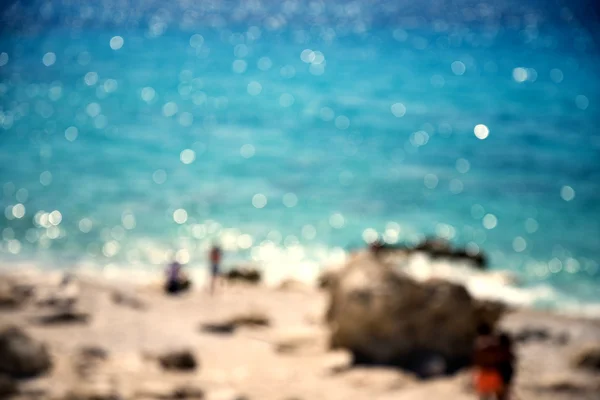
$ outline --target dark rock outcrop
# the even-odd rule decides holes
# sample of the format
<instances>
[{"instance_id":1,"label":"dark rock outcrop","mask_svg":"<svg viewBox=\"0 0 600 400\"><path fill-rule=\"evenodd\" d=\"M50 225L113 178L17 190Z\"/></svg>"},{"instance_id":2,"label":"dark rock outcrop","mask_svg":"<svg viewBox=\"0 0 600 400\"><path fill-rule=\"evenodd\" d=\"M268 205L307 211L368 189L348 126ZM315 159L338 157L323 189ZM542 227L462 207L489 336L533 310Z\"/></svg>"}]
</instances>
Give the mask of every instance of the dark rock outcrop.
<instances>
[{"instance_id":1,"label":"dark rock outcrop","mask_svg":"<svg viewBox=\"0 0 600 400\"><path fill-rule=\"evenodd\" d=\"M481 251L471 252L464 248L453 248L450 242L444 239L436 238L429 238L414 247L413 251L424 252L434 259L446 258L450 260L471 262L477 269L483 269L487 267L487 257Z\"/></svg>"},{"instance_id":2,"label":"dark rock outcrop","mask_svg":"<svg viewBox=\"0 0 600 400\"><path fill-rule=\"evenodd\" d=\"M162 354L158 356L159 363L163 369L173 371L193 371L198 367L198 363L194 354L191 350L184 349L183 350L169 351Z\"/></svg>"},{"instance_id":3,"label":"dark rock outcrop","mask_svg":"<svg viewBox=\"0 0 600 400\"><path fill-rule=\"evenodd\" d=\"M33 319L34 322L41 325L48 325L71 324L84 324L88 323L90 316L88 313L70 308L65 309L57 308L45 313L34 318Z\"/></svg>"},{"instance_id":4,"label":"dark rock outcrop","mask_svg":"<svg viewBox=\"0 0 600 400\"><path fill-rule=\"evenodd\" d=\"M224 274L224 278L229 282L241 282L251 284L257 284L261 282L262 278L262 273L258 269L251 267L237 267L232 269L231 269Z\"/></svg>"},{"instance_id":5,"label":"dark rock outcrop","mask_svg":"<svg viewBox=\"0 0 600 400\"><path fill-rule=\"evenodd\" d=\"M384 258L393 255L398 255L403 257L407 257L416 253L422 253L427 255L433 259L446 259L451 261L466 262L478 269L485 269L488 263L487 256L480 250L474 252L462 247L454 247L448 240L435 237L430 237L414 246L402 244L397 244L393 245L384 243L375 243L368 246L371 253Z\"/></svg>"},{"instance_id":6,"label":"dark rock outcrop","mask_svg":"<svg viewBox=\"0 0 600 400\"><path fill-rule=\"evenodd\" d=\"M8 326L0 329L0 374L5 374L11 377L18 378L23 378L36 376L45 373L50 369L52 365L50 355L45 345L34 340L20 328L15 326Z\"/></svg>"},{"instance_id":7,"label":"dark rock outcrop","mask_svg":"<svg viewBox=\"0 0 600 400\"><path fill-rule=\"evenodd\" d=\"M200 326L200 331L207 333L223 335L230 335L234 333L236 329L236 326L228 321L227 322L223 322L205 323Z\"/></svg>"},{"instance_id":8,"label":"dark rock outcrop","mask_svg":"<svg viewBox=\"0 0 600 400\"><path fill-rule=\"evenodd\" d=\"M337 275L333 285L329 287L330 303L326 318L331 330L331 347L351 350L356 363L396 364L417 372L435 370L450 372L470 363L477 326L484 321L495 325L502 311L492 311L473 299L463 286L441 280L419 283L398 272L391 266L381 262L375 254L368 252L354 257ZM423 366L423 360L429 360Z\"/></svg>"}]
</instances>

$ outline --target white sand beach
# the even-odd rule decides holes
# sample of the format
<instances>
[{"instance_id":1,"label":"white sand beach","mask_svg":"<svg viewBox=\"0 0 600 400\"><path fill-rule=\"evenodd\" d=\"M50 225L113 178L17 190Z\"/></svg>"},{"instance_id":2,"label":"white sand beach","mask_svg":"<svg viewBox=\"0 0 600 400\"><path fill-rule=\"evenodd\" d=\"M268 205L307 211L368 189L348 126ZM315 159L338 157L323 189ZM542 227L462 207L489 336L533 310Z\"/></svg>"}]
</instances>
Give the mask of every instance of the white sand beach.
<instances>
[{"instance_id":1,"label":"white sand beach","mask_svg":"<svg viewBox=\"0 0 600 400\"><path fill-rule=\"evenodd\" d=\"M222 286L213 298L202 287L180 296L167 298L157 285L124 286L97 278L82 276L76 279L77 301L74 310L88 317L85 321L56 321L46 318L57 311L52 307L42 307L31 301L17 307L4 307L0 312L1 325L18 325L34 338L46 342L54 365L49 372L36 378L21 381L14 399L111 399L193 398L192 389L201 390L205 399L317 400L368 399L423 399L427 398L474 399L468 369L453 376L420 380L408 373L391 367L353 367L346 351L328 350L328 330L323 318L328 295L319 289L295 282L277 288L239 284ZM599 399L600 374L572 367L570 359L583 345L600 342L600 320L574 318L527 310L519 310L506 315L500 325L523 340L517 342L518 364L514 399ZM173 372L161 370L157 358L162 352L188 348L199 364L193 371ZM37 293L51 292L57 280L56 274L29 271L11 275L10 280L24 282L35 287ZM268 326L241 326L228 334L202 329L202 324L216 324L244 316L259 320ZM82 348L101 349L102 357L95 361L81 361ZM82 363L87 364L88 374L81 374ZM188 387L188 394L181 392L183 386ZM5 272L1 279L9 279Z\"/></svg>"}]
</instances>

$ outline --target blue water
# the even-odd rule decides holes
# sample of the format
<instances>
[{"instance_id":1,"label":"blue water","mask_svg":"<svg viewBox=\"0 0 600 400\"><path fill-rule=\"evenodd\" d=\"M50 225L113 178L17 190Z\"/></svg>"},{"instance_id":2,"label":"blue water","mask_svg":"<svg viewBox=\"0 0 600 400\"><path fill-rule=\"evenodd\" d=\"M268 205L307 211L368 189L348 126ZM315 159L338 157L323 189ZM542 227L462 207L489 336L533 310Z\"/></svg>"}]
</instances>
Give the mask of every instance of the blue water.
<instances>
[{"instance_id":1,"label":"blue water","mask_svg":"<svg viewBox=\"0 0 600 400\"><path fill-rule=\"evenodd\" d=\"M490 256L492 268L516 271L526 286L550 285L558 292L584 304L600 297L600 81L600 58L594 37L599 21L583 21L581 11L530 0L483 7L472 1L461 1L452 12L400 3L329 2L240 5L232 1L205 5L181 4L167 11L154 2L124 5L89 2L47 5L37 2L2 12L6 28L0 33L0 202L1 258L61 267L81 264L125 268L162 264L173 256L198 268L204 264L206 247L218 237L232 259L279 260L283 271L308 261L325 262L373 237L373 229L390 242L415 242L433 233ZM478 139L474 131L490 134Z\"/></svg>"}]
</instances>

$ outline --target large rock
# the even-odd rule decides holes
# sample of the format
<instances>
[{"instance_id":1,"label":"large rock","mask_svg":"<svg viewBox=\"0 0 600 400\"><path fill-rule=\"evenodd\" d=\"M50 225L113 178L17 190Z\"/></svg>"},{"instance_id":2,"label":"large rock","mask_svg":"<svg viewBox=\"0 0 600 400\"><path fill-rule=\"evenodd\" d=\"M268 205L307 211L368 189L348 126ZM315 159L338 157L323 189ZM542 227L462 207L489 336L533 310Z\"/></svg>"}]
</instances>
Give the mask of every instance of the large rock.
<instances>
[{"instance_id":1,"label":"large rock","mask_svg":"<svg viewBox=\"0 0 600 400\"><path fill-rule=\"evenodd\" d=\"M388 264L381 263L374 253L366 252L354 258L338 274L329 287L330 303L326 318L331 330L331 347L350 349L357 363L397 364L427 376L429 370L449 372L468 364L471 358L477 327L481 322L496 323L501 313L489 309L488 305L483 305L472 298L463 286L440 280L419 283L403 275Z\"/></svg>"},{"instance_id":2,"label":"large rock","mask_svg":"<svg viewBox=\"0 0 600 400\"><path fill-rule=\"evenodd\" d=\"M21 329L15 326L8 326L0 329L0 374L5 374L17 378L32 377L43 373L49 370L51 366L51 359L48 351L45 345L34 340Z\"/></svg>"}]
</instances>

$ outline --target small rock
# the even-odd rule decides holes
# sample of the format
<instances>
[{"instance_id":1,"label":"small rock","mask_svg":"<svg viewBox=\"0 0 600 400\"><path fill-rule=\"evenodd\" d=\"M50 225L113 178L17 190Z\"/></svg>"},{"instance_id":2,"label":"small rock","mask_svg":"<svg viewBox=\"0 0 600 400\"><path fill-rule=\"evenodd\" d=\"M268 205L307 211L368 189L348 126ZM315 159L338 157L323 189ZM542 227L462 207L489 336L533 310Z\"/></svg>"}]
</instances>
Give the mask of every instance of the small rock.
<instances>
[{"instance_id":1,"label":"small rock","mask_svg":"<svg viewBox=\"0 0 600 400\"><path fill-rule=\"evenodd\" d=\"M102 347L96 346L84 346L79 350L79 354L83 357L90 359L105 360L108 358L108 351Z\"/></svg>"},{"instance_id":2,"label":"small rock","mask_svg":"<svg viewBox=\"0 0 600 400\"><path fill-rule=\"evenodd\" d=\"M275 351L279 353L289 354L296 353L304 347L309 346L311 343L307 340L293 340L282 340L275 344Z\"/></svg>"},{"instance_id":3,"label":"small rock","mask_svg":"<svg viewBox=\"0 0 600 400\"><path fill-rule=\"evenodd\" d=\"M487 265L487 257L482 252L472 253L463 248L464 249L453 249L451 243L447 240L434 237L432 238L428 238L424 241L416 246L413 250L428 254L431 258L445 258L449 259L470 261L477 269L484 269Z\"/></svg>"},{"instance_id":4,"label":"small rock","mask_svg":"<svg viewBox=\"0 0 600 400\"><path fill-rule=\"evenodd\" d=\"M107 381L101 380L93 383L79 383L68 391L64 399L65 400L125 400L125 397L119 391L115 390L114 385Z\"/></svg>"},{"instance_id":5,"label":"small rock","mask_svg":"<svg viewBox=\"0 0 600 400\"><path fill-rule=\"evenodd\" d=\"M40 294L36 301L37 306L42 307L56 307L62 309L72 309L79 300L80 288L78 283L72 275L67 273L63 277L58 287L52 288L49 292Z\"/></svg>"},{"instance_id":6,"label":"small rock","mask_svg":"<svg viewBox=\"0 0 600 400\"><path fill-rule=\"evenodd\" d=\"M599 393L596 391L600 390L600 381L587 379L580 376L560 375L553 375L542 378L534 387L538 390L563 393L567 393L574 396L579 396L572 398L577 398L587 393Z\"/></svg>"},{"instance_id":7,"label":"small rock","mask_svg":"<svg viewBox=\"0 0 600 400\"><path fill-rule=\"evenodd\" d=\"M258 312L249 312L236 315L226 320L221 322L205 323L201 325L200 330L204 332L218 334L233 334L238 328L243 327L257 328L258 327L266 327L270 325L270 320L265 314Z\"/></svg>"},{"instance_id":8,"label":"small rock","mask_svg":"<svg viewBox=\"0 0 600 400\"><path fill-rule=\"evenodd\" d=\"M205 396L204 392L202 389L192 386L186 385L175 388L171 398L174 399L203 399Z\"/></svg>"},{"instance_id":9,"label":"small rock","mask_svg":"<svg viewBox=\"0 0 600 400\"><path fill-rule=\"evenodd\" d=\"M188 399L195 399L197 400L205 398L204 390L198 387L189 384L176 386L174 387L167 383L163 382L148 382L143 388L137 391L134 398L165 400Z\"/></svg>"},{"instance_id":10,"label":"small rock","mask_svg":"<svg viewBox=\"0 0 600 400\"><path fill-rule=\"evenodd\" d=\"M143 310L147 309L147 305L143 301L136 297L132 295L118 291L112 293L112 301L116 304L122 305L137 310Z\"/></svg>"},{"instance_id":11,"label":"small rock","mask_svg":"<svg viewBox=\"0 0 600 400\"><path fill-rule=\"evenodd\" d=\"M203 332L215 334L220 334L227 335L235 333L236 326L229 322L224 323L206 323L201 325L200 330Z\"/></svg>"},{"instance_id":12,"label":"small rock","mask_svg":"<svg viewBox=\"0 0 600 400\"><path fill-rule=\"evenodd\" d=\"M573 356L572 361L572 365L577 368L587 369L596 372L600 372L600 343L596 343L587 345L577 350Z\"/></svg>"},{"instance_id":13,"label":"small rock","mask_svg":"<svg viewBox=\"0 0 600 400\"><path fill-rule=\"evenodd\" d=\"M99 366L102 363L108 359L108 352L103 348L95 346L88 346L86 347L82 347L76 354L74 358L73 367L78 376L82 378L89 378L92 374Z\"/></svg>"},{"instance_id":14,"label":"small rock","mask_svg":"<svg viewBox=\"0 0 600 400\"><path fill-rule=\"evenodd\" d=\"M0 308L17 308L24 304L27 299L33 294L34 288L32 285L19 284L17 281L7 276L2 276L0 282Z\"/></svg>"},{"instance_id":15,"label":"small rock","mask_svg":"<svg viewBox=\"0 0 600 400\"><path fill-rule=\"evenodd\" d=\"M0 329L0 372L16 378L32 377L47 372L51 367L51 362L50 355L45 345L34 340L21 329L15 326L10 326Z\"/></svg>"},{"instance_id":16,"label":"small rock","mask_svg":"<svg viewBox=\"0 0 600 400\"><path fill-rule=\"evenodd\" d=\"M262 279L262 273L257 269L253 267L238 267L230 270L225 273L224 276L225 279L230 282L242 282L252 284L258 284Z\"/></svg>"},{"instance_id":17,"label":"small rock","mask_svg":"<svg viewBox=\"0 0 600 400\"><path fill-rule=\"evenodd\" d=\"M551 339L551 334L547 328L539 327L526 327L514 335L515 341L521 343L526 343L530 341L545 341Z\"/></svg>"},{"instance_id":18,"label":"small rock","mask_svg":"<svg viewBox=\"0 0 600 400\"><path fill-rule=\"evenodd\" d=\"M555 337L554 342L556 345L563 346L569 343L570 338L568 334L566 333L561 333Z\"/></svg>"},{"instance_id":19,"label":"small rock","mask_svg":"<svg viewBox=\"0 0 600 400\"><path fill-rule=\"evenodd\" d=\"M189 350L180 350L167 352L159 356L158 360L162 368L166 370L175 371L191 371L196 369L198 365L196 358L193 353Z\"/></svg>"},{"instance_id":20,"label":"small rock","mask_svg":"<svg viewBox=\"0 0 600 400\"><path fill-rule=\"evenodd\" d=\"M56 309L49 313L35 317L33 321L41 325L71 324L84 324L88 322L90 317L89 313L74 310L70 307L65 308L60 308Z\"/></svg>"},{"instance_id":21,"label":"small rock","mask_svg":"<svg viewBox=\"0 0 600 400\"><path fill-rule=\"evenodd\" d=\"M230 323L237 327L265 327L270 325L270 321L268 316L263 313L259 312L249 312L236 315L231 318Z\"/></svg>"},{"instance_id":22,"label":"small rock","mask_svg":"<svg viewBox=\"0 0 600 400\"><path fill-rule=\"evenodd\" d=\"M278 334L273 342L275 351L279 353L290 354L304 353L308 351L313 352L323 352L325 349L325 337L319 332L308 330L298 329L300 330L288 330Z\"/></svg>"}]
</instances>

